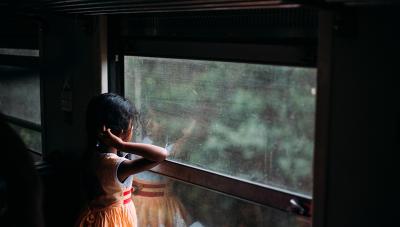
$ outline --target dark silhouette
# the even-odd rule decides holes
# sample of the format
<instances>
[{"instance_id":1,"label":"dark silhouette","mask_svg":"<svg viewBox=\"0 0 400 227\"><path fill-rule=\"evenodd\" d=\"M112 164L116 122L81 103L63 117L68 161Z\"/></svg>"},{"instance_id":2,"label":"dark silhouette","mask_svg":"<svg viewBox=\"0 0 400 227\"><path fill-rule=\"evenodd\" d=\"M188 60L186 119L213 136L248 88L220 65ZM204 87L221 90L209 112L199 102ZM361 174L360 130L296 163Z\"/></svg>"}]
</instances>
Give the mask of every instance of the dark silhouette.
<instances>
[{"instance_id":1,"label":"dark silhouette","mask_svg":"<svg viewBox=\"0 0 400 227\"><path fill-rule=\"evenodd\" d=\"M4 120L3 115L0 114L0 136L1 140L0 177L0 226L27 226L38 227L44 226L42 207L42 186L38 175L33 164L33 160L22 140L8 124Z\"/></svg>"}]
</instances>

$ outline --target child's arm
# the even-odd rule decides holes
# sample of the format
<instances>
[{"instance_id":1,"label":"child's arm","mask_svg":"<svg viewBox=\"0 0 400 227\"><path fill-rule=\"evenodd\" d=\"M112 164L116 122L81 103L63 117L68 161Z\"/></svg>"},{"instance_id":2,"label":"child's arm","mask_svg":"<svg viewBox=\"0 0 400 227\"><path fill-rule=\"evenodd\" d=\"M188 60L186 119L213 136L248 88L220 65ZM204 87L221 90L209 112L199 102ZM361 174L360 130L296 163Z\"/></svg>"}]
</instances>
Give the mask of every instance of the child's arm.
<instances>
[{"instance_id":1,"label":"child's arm","mask_svg":"<svg viewBox=\"0 0 400 227\"><path fill-rule=\"evenodd\" d=\"M112 133L110 129L106 129L108 130L105 130L102 137L101 136L102 142L103 142L108 145L116 148L119 150L137 155L138 155L150 161L156 162L160 162L166 159L166 158L168 154L167 150L161 147L149 144L129 142L124 141L120 138L116 136Z\"/></svg>"},{"instance_id":2,"label":"child's arm","mask_svg":"<svg viewBox=\"0 0 400 227\"><path fill-rule=\"evenodd\" d=\"M164 160L168 154L166 149L153 145L147 144L128 142L124 141L120 138L112 134L111 130L107 128L100 137L103 143L123 151L138 155L144 157L134 160L127 160L122 162L119 166L117 171L117 175L120 182L122 182L131 175L144 171L148 170L154 167Z\"/></svg>"}]
</instances>

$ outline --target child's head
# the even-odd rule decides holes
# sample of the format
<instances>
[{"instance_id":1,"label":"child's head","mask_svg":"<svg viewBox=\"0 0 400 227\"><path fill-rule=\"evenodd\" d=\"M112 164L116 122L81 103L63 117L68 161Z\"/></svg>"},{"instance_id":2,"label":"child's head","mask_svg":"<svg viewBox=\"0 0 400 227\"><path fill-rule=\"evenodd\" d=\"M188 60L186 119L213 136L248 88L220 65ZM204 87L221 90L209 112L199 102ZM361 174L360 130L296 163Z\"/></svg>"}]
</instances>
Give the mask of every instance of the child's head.
<instances>
[{"instance_id":1,"label":"child's head","mask_svg":"<svg viewBox=\"0 0 400 227\"><path fill-rule=\"evenodd\" d=\"M89 142L89 146L96 145L99 133L103 130L103 126L111 129L112 133L124 139L130 139L132 131L131 130L135 122L135 118L136 112L134 106L126 99L116 94L110 93L106 93L95 96L91 99L88 105L86 120L87 120L87 130Z\"/></svg>"}]
</instances>

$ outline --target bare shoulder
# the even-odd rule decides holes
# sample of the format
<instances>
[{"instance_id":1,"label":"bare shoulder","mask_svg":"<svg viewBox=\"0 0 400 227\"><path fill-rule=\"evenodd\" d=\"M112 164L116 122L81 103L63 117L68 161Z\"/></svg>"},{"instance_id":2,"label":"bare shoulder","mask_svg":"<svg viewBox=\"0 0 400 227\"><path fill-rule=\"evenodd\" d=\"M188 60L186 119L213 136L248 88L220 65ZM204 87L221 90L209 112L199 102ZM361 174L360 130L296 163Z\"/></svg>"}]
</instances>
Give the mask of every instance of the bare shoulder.
<instances>
[{"instance_id":1,"label":"bare shoulder","mask_svg":"<svg viewBox=\"0 0 400 227\"><path fill-rule=\"evenodd\" d=\"M119 180L124 180L131 175L148 170L158 165L160 163L152 161L144 158L138 158L140 159L130 160L126 160L121 163L118 169L118 176Z\"/></svg>"}]
</instances>

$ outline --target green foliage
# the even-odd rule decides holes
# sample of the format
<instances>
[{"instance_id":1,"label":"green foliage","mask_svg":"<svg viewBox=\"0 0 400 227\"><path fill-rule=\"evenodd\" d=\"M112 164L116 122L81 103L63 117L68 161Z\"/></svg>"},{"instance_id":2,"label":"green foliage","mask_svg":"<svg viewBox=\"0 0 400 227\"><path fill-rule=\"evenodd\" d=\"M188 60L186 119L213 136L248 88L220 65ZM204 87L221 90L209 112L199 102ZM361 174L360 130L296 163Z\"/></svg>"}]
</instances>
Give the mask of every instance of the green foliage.
<instances>
[{"instance_id":1,"label":"green foliage","mask_svg":"<svg viewBox=\"0 0 400 227\"><path fill-rule=\"evenodd\" d=\"M132 99L147 118L155 119L159 125L158 138L153 138L156 144L163 146L167 143L180 143L183 133L193 119L197 122L195 127L182 145L182 150L172 157L177 160L238 177L311 195L312 181L311 171L313 153L314 131L315 96L310 91L316 87L316 77L314 69L239 63L136 57L126 57L126 95ZM143 125L142 136L149 134L150 129Z\"/></svg>"}]
</instances>

